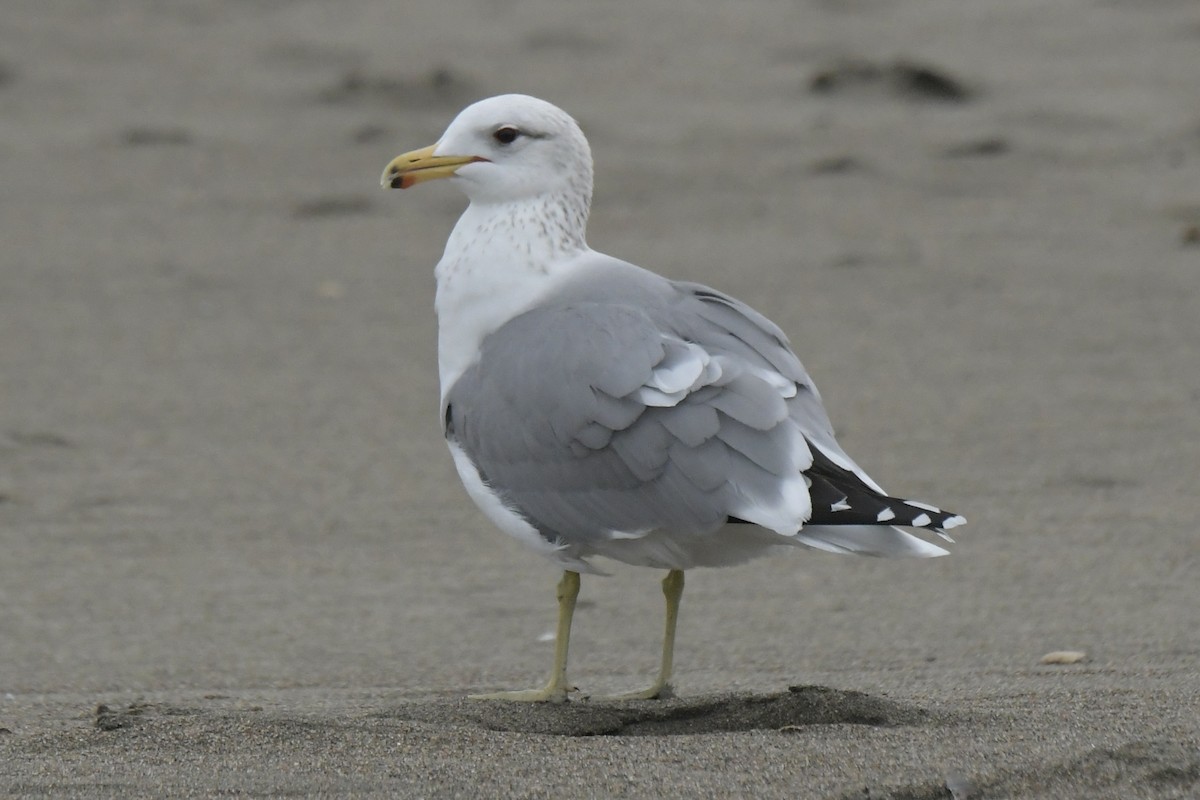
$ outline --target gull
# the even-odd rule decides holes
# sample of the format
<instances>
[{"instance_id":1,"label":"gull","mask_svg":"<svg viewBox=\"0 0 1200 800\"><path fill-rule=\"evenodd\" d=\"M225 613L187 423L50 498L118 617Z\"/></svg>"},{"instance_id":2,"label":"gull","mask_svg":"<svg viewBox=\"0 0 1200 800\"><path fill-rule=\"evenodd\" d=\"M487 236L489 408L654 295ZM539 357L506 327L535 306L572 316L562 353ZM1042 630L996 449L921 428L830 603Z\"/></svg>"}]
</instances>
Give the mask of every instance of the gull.
<instances>
[{"instance_id":1,"label":"gull","mask_svg":"<svg viewBox=\"0 0 1200 800\"><path fill-rule=\"evenodd\" d=\"M567 679L568 642L581 573L603 574L588 560L597 557L668 571L662 582L666 612L659 674L650 686L620 699L651 699L669 695L678 612L686 569L734 565L788 546L883 557L935 557L949 551L903 529L921 529L941 535L966 520L929 504L890 496L840 447L817 389L780 328L741 301L701 284L675 281L590 249L585 237L593 184L591 148L574 118L537 97L509 94L482 100L462 110L435 144L397 156L382 171L382 186L403 189L442 178L460 187L469 200L435 269L442 427L455 467L469 496L494 524L561 568L553 668L545 687L472 696L479 699L563 702L574 689Z\"/></svg>"}]
</instances>

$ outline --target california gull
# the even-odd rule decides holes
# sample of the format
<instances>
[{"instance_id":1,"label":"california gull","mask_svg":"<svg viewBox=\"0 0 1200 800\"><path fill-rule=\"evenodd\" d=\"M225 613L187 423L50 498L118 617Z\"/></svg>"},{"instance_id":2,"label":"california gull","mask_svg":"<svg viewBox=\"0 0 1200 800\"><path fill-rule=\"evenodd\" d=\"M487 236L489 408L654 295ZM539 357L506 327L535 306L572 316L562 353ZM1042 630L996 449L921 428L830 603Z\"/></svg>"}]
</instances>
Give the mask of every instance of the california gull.
<instances>
[{"instance_id":1,"label":"california gull","mask_svg":"<svg viewBox=\"0 0 1200 800\"><path fill-rule=\"evenodd\" d=\"M942 536L965 519L931 505L890 496L839 446L817 390L780 328L746 304L701 284L674 281L590 249L584 238L592 191L592 157L585 137L572 117L545 101L522 95L502 95L475 103L459 113L436 144L400 155L382 173L384 187L404 188L443 177L460 186L471 201L451 233L436 271L441 419L453 460L468 494L492 522L562 568L554 665L546 687L477 696L486 699L564 701L572 689L565 676L570 628L581 572L596 573L591 556L665 570L666 619L660 671L652 686L622 698L655 698L668 692L679 603L686 569L739 564L783 545L883 557L942 556L948 551L901 528L922 529Z\"/></svg>"}]
</instances>

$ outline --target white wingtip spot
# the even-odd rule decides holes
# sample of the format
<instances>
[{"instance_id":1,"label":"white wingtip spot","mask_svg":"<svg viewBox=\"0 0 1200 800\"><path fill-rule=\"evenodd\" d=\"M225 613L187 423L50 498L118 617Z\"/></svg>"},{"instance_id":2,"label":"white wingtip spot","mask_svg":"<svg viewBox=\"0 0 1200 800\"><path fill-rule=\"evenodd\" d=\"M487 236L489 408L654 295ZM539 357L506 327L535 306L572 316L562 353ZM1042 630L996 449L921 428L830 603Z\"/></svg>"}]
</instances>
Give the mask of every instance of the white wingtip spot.
<instances>
[{"instance_id":1,"label":"white wingtip spot","mask_svg":"<svg viewBox=\"0 0 1200 800\"><path fill-rule=\"evenodd\" d=\"M611 529L608 532L609 537L614 540L622 540L643 538L650 533L652 529L648 529L629 531L623 531Z\"/></svg>"},{"instance_id":2,"label":"white wingtip spot","mask_svg":"<svg viewBox=\"0 0 1200 800\"><path fill-rule=\"evenodd\" d=\"M961 515L955 515L944 520L941 527L945 529L950 529L966 524L967 520Z\"/></svg>"},{"instance_id":3,"label":"white wingtip spot","mask_svg":"<svg viewBox=\"0 0 1200 800\"><path fill-rule=\"evenodd\" d=\"M885 522L894 519L896 516L895 512L890 508L885 508L878 513L877 518L877 522Z\"/></svg>"},{"instance_id":4,"label":"white wingtip spot","mask_svg":"<svg viewBox=\"0 0 1200 800\"><path fill-rule=\"evenodd\" d=\"M928 525L933 521L929 515L923 513L913 518L911 525L917 527L923 527Z\"/></svg>"},{"instance_id":5,"label":"white wingtip spot","mask_svg":"<svg viewBox=\"0 0 1200 800\"><path fill-rule=\"evenodd\" d=\"M831 505L830 510L834 512L850 510L851 508L850 504L847 502L847 498L843 497L841 500Z\"/></svg>"}]
</instances>

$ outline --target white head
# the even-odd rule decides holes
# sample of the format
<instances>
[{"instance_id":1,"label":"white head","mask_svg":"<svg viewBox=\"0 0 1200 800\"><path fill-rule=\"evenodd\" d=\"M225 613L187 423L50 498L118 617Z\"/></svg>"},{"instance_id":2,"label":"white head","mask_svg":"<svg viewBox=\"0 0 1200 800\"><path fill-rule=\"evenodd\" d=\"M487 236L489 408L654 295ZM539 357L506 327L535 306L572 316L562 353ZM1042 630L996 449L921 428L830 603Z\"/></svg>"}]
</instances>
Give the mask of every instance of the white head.
<instances>
[{"instance_id":1,"label":"white head","mask_svg":"<svg viewBox=\"0 0 1200 800\"><path fill-rule=\"evenodd\" d=\"M559 278L569 273L580 254L587 251L585 233L592 188L592 162L589 145L575 121L562 110L537 98L521 95L502 95L477 102L459 113L436 144L398 156L384 170L381 181L385 187L404 188L443 177L458 185L472 201L453 230L435 272L438 284L436 306L439 319L439 369L444 393L474 361L484 338L531 305Z\"/></svg>"},{"instance_id":2,"label":"white head","mask_svg":"<svg viewBox=\"0 0 1200 800\"><path fill-rule=\"evenodd\" d=\"M484 99L462 110L435 145L398 156L385 168L380 182L386 187L406 188L427 180L447 177L460 186L474 204L505 203L550 195L573 206L581 202L586 214L592 192L592 158L588 143L576 122L568 114L550 103L526 95L510 94Z\"/></svg>"}]
</instances>

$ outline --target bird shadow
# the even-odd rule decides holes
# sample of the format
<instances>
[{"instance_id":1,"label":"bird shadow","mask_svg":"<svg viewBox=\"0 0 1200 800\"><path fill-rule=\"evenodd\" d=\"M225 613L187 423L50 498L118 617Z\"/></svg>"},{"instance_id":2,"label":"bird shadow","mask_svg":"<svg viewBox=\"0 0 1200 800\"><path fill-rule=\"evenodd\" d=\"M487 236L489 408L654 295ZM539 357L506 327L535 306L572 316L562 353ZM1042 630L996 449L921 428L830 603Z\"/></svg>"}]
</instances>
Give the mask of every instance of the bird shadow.
<instances>
[{"instance_id":1,"label":"bird shadow","mask_svg":"<svg viewBox=\"0 0 1200 800\"><path fill-rule=\"evenodd\" d=\"M928 711L859 692L818 686L791 686L784 692L769 694L731 694L644 701L577 701L560 704L473 701L466 699L400 705L376 716L422 723L454 724L494 731L561 736L668 736L760 730L801 731L805 726L848 724L887 727L920 724L929 718Z\"/></svg>"}]
</instances>

